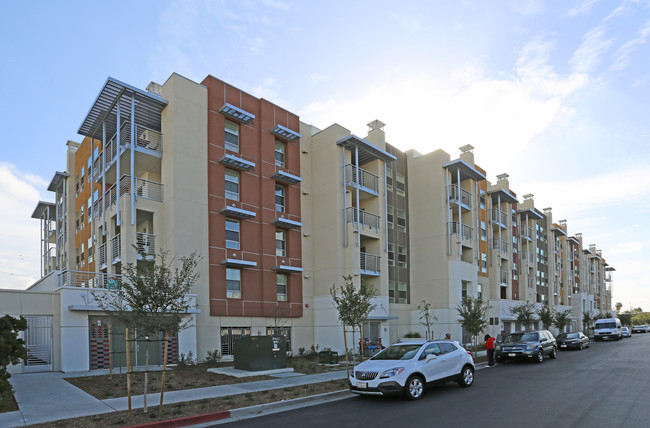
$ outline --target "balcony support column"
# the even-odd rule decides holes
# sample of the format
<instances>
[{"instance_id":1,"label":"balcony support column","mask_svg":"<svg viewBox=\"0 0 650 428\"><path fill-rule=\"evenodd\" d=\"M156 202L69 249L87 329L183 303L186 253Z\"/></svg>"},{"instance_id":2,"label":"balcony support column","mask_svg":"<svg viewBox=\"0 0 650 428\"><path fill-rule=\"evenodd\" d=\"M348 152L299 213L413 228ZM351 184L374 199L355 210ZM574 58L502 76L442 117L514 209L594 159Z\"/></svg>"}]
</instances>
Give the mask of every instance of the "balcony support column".
<instances>
[{"instance_id":1,"label":"balcony support column","mask_svg":"<svg viewBox=\"0 0 650 428\"><path fill-rule=\"evenodd\" d=\"M130 129L130 184L131 206L131 225L135 225L135 184L134 167L135 145L135 103L134 94L131 97L131 106Z\"/></svg>"},{"instance_id":2,"label":"balcony support column","mask_svg":"<svg viewBox=\"0 0 650 428\"><path fill-rule=\"evenodd\" d=\"M343 190L342 192L344 212L344 228L343 226L344 234L344 247L348 246L347 218L348 212L347 214L346 185L346 173L345 169L346 161L346 148L342 146L343 174Z\"/></svg>"},{"instance_id":3,"label":"balcony support column","mask_svg":"<svg viewBox=\"0 0 650 428\"><path fill-rule=\"evenodd\" d=\"M448 252L448 256L451 256L451 239L452 232L451 219L450 210L451 212L450 191L450 185L449 174L450 174L447 170L445 174L446 182L446 188L447 196L446 200L448 205L446 210L447 220L447 227L448 229L447 234Z\"/></svg>"},{"instance_id":4,"label":"balcony support column","mask_svg":"<svg viewBox=\"0 0 650 428\"><path fill-rule=\"evenodd\" d=\"M388 232L387 211L388 202L387 197L387 181L386 177L387 173L386 161L384 161L384 205L383 203L384 209L384 219L385 241L385 252L388 252Z\"/></svg>"},{"instance_id":5,"label":"balcony support column","mask_svg":"<svg viewBox=\"0 0 650 428\"><path fill-rule=\"evenodd\" d=\"M121 139L121 117L120 102L121 94L117 101L116 110L117 108L117 122L116 141L113 143L116 144L116 157L117 155L116 164L116 194L117 198L116 203L117 216L116 221L116 226L121 226L122 219L121 218L121 194L120 183L121 179L120 175L121 169L120 165L121 155L121 149L120 145Z\"/></svg>"},{"instance_id":6,"label":"balcony support column","mask_svg":"<svg viewBox=\"0 0 650 428\"><path fill-rule=\"evenodd\" d=\"M458 201L459 228L460 240L461 243L459 247L459 251L458 256L462 256L463 229L462 214L462 206L461 208L462 202L460 180L460 168L457 168L456 172L457 174L457 195L461 200Z\"/></svg>"},{"instance_id":7,"label":"balcony support column","mask_svg":"<svg viewBox=\"0 0 650 428\"><path fill-rule=\"evenodd\" d=\"M107 234L106 227L106 195L106 169L106 122L105 119L102 123L102 175L102 211L102 234L105 235Z\"/></svg>"},{"instance_id":8,"label":"balcony support column","mask_svg":"<svg viewBox=\"0 0 650 428\"><path fill-rule=\"evenodd\" d=\"M355 146L355 160L356 172L355 170L356 178L356 184L357 182L356 191L356 202L357 224L357 247L360 247L360 240L361 232L360 225L361 221L360 216L360 210L359 203L360 205L359 176L359 153L358 146Z\"/></svg>"},{"instance_id":9,"label":"balcony support column","mask_svg":"<svg viewBox=\"0 0 650 428\"><path fill-rule=\"evenodd\" d=\"M498 211L498 218L499 238L499 242L497 248L497 249L499 253L499 267L501 268L502 266L502 262L500 254L501 252L502 235L501 220L501 213L502 215L501 207L500 194L497 195Z\"/></svg>"}]
</instances>

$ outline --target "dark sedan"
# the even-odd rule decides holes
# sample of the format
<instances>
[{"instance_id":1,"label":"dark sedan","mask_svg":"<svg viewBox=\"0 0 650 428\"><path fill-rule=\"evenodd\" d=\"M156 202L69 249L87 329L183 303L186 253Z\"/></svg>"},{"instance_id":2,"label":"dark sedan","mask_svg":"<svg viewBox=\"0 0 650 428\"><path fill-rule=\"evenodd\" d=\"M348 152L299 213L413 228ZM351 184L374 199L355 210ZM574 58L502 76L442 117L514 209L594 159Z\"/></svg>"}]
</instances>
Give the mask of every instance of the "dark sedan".
<instances>
[{"instance_id":1,"label":"dark sedan","mask_svg":"<svg viewBox=\"0 0 650 428\"><path fill-rule=\"evenodd\" d=\"M569 333L563 333L559 334L556 338L559 349L563 350L565 349L572 348L581 350L586 347L589 347L590 342L588 337L581 332L573 332Z\"/></svg>"}]
</instances>

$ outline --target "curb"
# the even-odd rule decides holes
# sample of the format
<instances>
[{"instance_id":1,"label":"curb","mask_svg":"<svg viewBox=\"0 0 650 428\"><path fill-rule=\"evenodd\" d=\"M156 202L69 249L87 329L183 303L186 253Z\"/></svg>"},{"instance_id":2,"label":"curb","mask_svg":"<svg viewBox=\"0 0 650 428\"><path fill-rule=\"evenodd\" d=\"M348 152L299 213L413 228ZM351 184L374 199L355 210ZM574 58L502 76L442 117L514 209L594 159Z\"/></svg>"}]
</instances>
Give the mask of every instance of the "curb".
<instances>
[{"instance_id":1,"label":"curb","mask_svg":"<svg viewBox=\"0 0 650 428\"><path fill-rule=\"evenodd\" d=\"M174 428L191 426L193 425L218 421L221 420L231 418L231 411L221 411L217 412L180 418L171 420L154 422L131 426L127 428Z\"/></svg>"}]
</instances>

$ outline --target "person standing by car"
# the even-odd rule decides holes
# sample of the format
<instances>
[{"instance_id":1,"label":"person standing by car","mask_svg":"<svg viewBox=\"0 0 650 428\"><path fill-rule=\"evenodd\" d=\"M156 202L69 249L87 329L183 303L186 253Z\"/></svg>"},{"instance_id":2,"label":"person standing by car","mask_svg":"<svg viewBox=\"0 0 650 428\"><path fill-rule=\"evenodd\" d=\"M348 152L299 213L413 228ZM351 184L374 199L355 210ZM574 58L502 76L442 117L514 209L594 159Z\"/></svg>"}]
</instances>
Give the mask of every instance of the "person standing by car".
<instances>
[{"instance_id":1,"label":"person standing by car","mask_svg":"<svg viewBox=\"0 0 650 428\"><path fill-rule=\"evenodd\" d=\"M485 341L485 346L487 351L488 361L488 366L492 368L495 364L494 360L495 344L495 338L492 337L488 334L486 334L484 339Z\"/></svg>"}]
</instances>

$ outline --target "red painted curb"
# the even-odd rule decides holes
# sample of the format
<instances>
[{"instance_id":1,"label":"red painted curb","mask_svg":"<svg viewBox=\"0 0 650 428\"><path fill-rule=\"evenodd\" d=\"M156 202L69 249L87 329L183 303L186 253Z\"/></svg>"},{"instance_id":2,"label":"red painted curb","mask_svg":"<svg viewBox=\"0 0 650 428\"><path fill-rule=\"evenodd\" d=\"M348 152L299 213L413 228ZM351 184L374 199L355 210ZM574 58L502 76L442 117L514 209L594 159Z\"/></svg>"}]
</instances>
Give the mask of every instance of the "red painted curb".
<instances>
[{"instance_id":1,"label":"red painted curb","mask_svg":"<svg viewBox=\"0 0 650 428\"><path fill-rule=\"evenodd\" d=\"M154 422L131 426L127 428L145 428L143 427L152 428L172 428L183 427L200 423L209 422L225 419L230 417L230 411L223 411L219 412L215 412L201 415L191 416L171 420Z\"/></svg>"}]
</instances>

